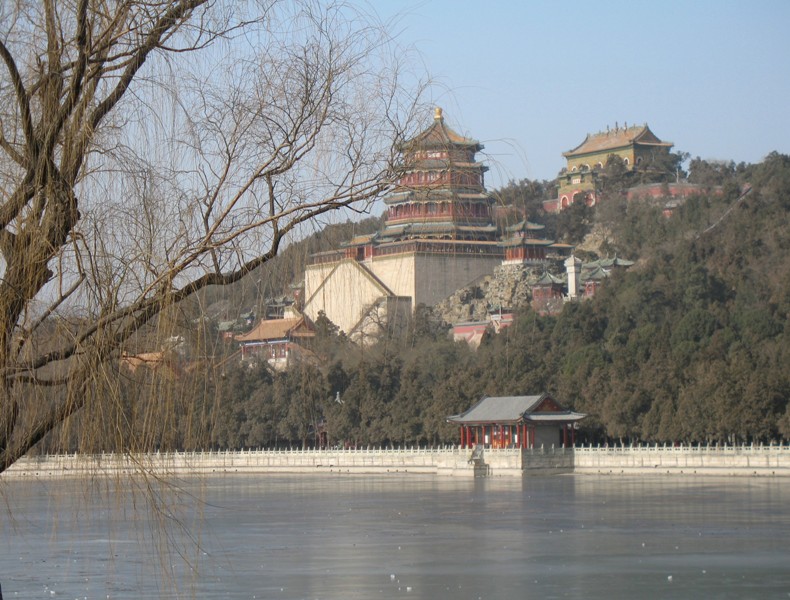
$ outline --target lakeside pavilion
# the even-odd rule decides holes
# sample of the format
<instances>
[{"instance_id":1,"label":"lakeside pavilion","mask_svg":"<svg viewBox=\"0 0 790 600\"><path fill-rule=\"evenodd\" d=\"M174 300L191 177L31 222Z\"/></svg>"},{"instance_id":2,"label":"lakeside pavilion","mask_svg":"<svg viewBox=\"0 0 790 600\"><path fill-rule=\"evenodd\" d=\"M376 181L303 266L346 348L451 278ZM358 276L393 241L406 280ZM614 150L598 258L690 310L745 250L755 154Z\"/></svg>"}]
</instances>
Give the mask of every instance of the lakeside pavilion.
<instances>
[{"instance_id":1,"label":"lakeside pavilion","mask_svg":"<svg viewBox=\"0 0 790 600\"><path fill-rule=\"evenodd\" d=\"M521 396L485 397L463 413L448 417L447 421L459 426L461 447L466 448L481 445L492 448L531 448L543 446L572 446L575 442L575 424L586 416L563 407L548 394L544 393L540 395Z\"/></svg>"}]
</instances>

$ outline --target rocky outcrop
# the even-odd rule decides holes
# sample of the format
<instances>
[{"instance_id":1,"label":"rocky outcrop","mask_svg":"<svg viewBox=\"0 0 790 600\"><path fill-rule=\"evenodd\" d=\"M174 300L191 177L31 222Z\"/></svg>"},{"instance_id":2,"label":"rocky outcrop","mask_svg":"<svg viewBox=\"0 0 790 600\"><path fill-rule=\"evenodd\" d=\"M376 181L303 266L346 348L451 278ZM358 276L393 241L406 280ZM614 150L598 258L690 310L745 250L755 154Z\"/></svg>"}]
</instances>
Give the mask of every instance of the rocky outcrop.
<instances>
[{"instance_id":1,"label":"rocky outcrop","mask_svg":"<svg viewBox=\"0 0 790 600\"><path fill-rule=\"evenodd\" d=\"M501 309L513 309L528 305L531 300L531 288L544 272L544 266L516 265L502 265L496 268L493 274L483 277L473 284L456 292L435 306L435 311L446 322L451 324L486 320L489 313Z\"/></svg>"},{"instance_id":2,"label":"rocky outcrop","mask_svg":"<svg viewBox=\"0 0 790 600\"><path fill-rule=\"evenodd\" d=\"M579 252L592 254L598 256L606 255L606 245L613 239L613 234L609 228L599 223L595 223L590 231L584 238L581 243L576 246L576 251Z\"/></svg>"}]
</instances>

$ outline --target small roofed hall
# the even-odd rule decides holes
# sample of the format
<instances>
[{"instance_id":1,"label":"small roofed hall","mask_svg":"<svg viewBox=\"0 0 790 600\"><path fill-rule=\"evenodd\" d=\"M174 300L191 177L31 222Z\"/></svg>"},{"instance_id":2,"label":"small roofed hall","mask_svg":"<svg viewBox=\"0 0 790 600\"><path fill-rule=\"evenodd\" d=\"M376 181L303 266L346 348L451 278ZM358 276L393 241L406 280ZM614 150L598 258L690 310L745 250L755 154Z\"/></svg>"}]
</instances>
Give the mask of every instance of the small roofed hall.
<instances>
[{"instance_id":1,"label":"small roofed hall","mask_svg":"<svg viewBox=\"0 0 790 600\"><path fill-rule=\"evenodd\" d=\"M242 360L265 360L269 365L278 370L287 368L292 359L297 357L307 351L300 345L315 336L315 329L311 322L303 316L287 318L263 320L255 327L247 333L236 335L234 339L239 343Z\"/></svg>"},{"instance_id":2,"label":"small roofed hall","mask_svg":"<svg viewBox=\"0 0 790 600\"><path fill-rule=\"evenodd\" d=\"M483 398L465 412L447 418L447 422L459 425L460 445L463 449L482 445L489 448L516 448L569 447L575 444L576 424L587 415L564 408L550 394L544 393L539 395L494 397L490 396Z\"/></svg>"}]
</instances>

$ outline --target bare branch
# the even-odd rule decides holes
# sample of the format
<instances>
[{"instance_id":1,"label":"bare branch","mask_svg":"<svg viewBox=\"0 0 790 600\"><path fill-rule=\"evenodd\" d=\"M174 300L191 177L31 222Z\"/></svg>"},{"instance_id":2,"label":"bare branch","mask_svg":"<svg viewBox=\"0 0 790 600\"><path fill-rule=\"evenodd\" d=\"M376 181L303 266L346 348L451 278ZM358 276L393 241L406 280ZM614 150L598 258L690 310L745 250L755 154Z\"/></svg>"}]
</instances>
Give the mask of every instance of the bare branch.
<instances>
[{"instance_id":1,"label":"bare branch","mask_svg":"<svg viewBox=\"0 0 790 600\"><path fill-rule=\"evenodd\" d=\"M30 108L30 103L27 91L17 68L16 62L4 43L0 39L0 54L5 64L14 87L16 96L16 100L22 122L22 128L26 141L29 154L33 154L36 142Z\"/></svg>"},{"instance_id":2,"label":"bare branch","mask_svg":"<svg viewBox=\"0 0 790 600\"><path fill-rule=\"evenodd\" d=\"M0 179L0 471L84 408L99 427L125 427L104 421L113 402L120 403L123 395L114 362L132 347L157 348L173 333L166 320L193 322L178 314L213 286L230 286L274 258L285 243L303 234L304 225L334 211L365 210L398 175L397 148L415 111L420 89L406 91L389 65L388 39L373 25L350 18L346 4L302 2L239 5L228 0L187 0L113 3L45 0L25 6L25 17L0 26L0 51L12 85L2 86L0 146L3 151Z\"/></svg>"},{"instance_id":3,"label":"bare branch","mask_svg":"<svg viewBox=\"0 0 790 600\"><path fill-rule=\"evenodd\" d=\"M195 8L205 3L208 0L184 0L173 5L159 18L141 46L133 53L130 61L125 67L124 71L113 91L96 107L90 118L91 127L95 129L101 121L117 103L125 93L140 68L144 63L149 53L160 46L162 39L183 19Z\"/></svg>"}]
</instances>

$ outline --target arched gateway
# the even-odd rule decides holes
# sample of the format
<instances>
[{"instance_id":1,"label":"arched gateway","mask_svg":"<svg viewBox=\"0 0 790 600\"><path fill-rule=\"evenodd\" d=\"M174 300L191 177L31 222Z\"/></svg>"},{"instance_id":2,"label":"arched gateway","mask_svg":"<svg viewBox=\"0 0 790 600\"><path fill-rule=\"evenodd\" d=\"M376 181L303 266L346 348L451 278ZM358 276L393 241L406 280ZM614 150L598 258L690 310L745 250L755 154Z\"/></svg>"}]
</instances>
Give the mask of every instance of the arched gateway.
<instances>
[{"instance_id":1,"label":"arched gateway","mask_svg":"<svg viewBox=\"0 0 790 600\"><path fill-rule=\"evenodd\" d=\"M544 446L572 446L575 441L575 424L587 415L566 409L560 405L549 395L545 393L540 395L524 396L485 397L465 412L447 418L448 422L457 424L460 429L460 445L465 448L480 445L492 448L530 448Z\"/></svg>"}]
</instances>

